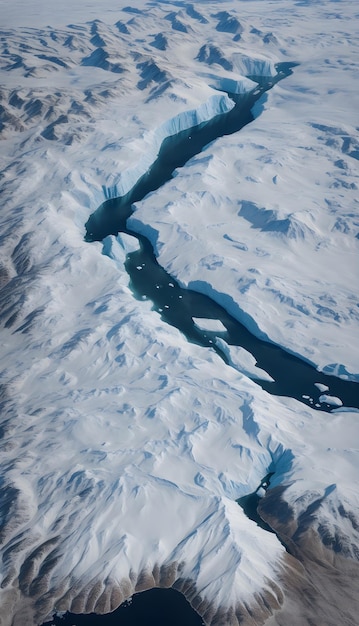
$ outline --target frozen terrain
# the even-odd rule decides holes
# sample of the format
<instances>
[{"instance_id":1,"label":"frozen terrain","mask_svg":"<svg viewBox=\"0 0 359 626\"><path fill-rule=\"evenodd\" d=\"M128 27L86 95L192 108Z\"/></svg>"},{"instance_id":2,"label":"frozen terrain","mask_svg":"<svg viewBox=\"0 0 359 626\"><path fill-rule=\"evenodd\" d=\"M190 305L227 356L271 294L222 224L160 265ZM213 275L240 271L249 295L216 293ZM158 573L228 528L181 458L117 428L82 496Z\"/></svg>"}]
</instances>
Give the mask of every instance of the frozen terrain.
<instances>
[{"instance_id":1,"label":"frozen terrain","mask_svg":"<svg viewBox=\"0 0 359 626\"><path fill-rule=\"evenodd\" d=\"M150 301L134 299L125 268L126 255L137 249L137 240L126 235L88 244L84 239L86 221L105 199L125 194L150 170L164 139L230 111L234 104L228 93L248 93L264 80L274 78L278 62L298 63L293 73L266 93L254 107L254 120L238 133L219 138L179 169L168 183L136 203L128 227L151 240L161 265L183 285L209 295L256 335L282 347L334 377L359 382L358 331L359 162L357 9L355 1L195 2L86 2L49 4L0 1L2 24L0 67L0 139L1 178L0 317L1 327L0 626L37 626L58 611L110 613L136 591L169 585L183 592L208 625L294 625L357 625L359 573L358 413L318 381L319 401L334 407L330 413L266 392L250 378L271 379L246 349L226 345L221 322L194 316L195 325L219 335L216 343L229 353L227 365L214 350L191 343L153 309ZM248 518L235 500L256 491L270 472L270 486L260 490L259 514L276 532L270 533Z\"/></svg>"}]
</instances>

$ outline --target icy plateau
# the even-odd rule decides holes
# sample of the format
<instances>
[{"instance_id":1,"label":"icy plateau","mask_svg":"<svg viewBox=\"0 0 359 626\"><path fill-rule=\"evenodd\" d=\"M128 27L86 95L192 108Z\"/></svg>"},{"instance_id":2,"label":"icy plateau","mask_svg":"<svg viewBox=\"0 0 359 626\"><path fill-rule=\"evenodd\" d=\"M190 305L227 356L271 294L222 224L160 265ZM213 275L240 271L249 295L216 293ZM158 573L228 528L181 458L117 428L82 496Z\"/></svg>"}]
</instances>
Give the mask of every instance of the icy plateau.
<instances>
[{"instance_id":1,"label":"icy plateau","mask_svg":"<svg viewBox=\"0 0 359 626\"><path fill-rule=\"evenodd\" d=\"M138 248L137 240L125 234L99 242L85 242L85 222L106 199L126 195L153 164L164 139L233 109L231 94L249 94L263 80L274 79L278 63L297 63L295 71L262 96L252 110L254 120L237 133L216 139L174 173L172 179L134 205L128 228L149 238L161 266L183 286L210 296L258 337L283 348L332 377L359 383L358 330L359 163L358 94L359 42L357 34L358 9L354 1L277 0L133 2L87 1L52 3L1 0L0 164L1 176L0 317L1 329L0 626L38 626L58 611L109 613L136 592L159 586L180 589L208 626L266 626L357 625L359 610L359 514L358 471L359 413L317 380L318 401L330 405L328 414L288 397L272 396L252 380L257 364L248 350L227 347L221 323L196 317L195 324L218 335L218 344L229 353L227 365L214 350L191 343L144 300L134 299L125 266L127 256ZM269 532L247 517L237 500L256 491L270 473L270 485L261 489L258 514L275 532ZM271 381L266 370L259 377Z\"/></svg>"}]
</instances>

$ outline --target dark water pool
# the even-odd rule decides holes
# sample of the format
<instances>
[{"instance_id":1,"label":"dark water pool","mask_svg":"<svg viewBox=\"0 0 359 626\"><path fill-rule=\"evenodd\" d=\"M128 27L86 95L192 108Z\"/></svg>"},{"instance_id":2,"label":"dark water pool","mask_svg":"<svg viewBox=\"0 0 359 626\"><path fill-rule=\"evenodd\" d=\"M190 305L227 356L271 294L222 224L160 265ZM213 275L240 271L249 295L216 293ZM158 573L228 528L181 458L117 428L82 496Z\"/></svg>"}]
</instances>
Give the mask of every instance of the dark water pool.
<instances>
[{"instance_id":1,"label":"dark water pool","mask_svg":"<svg viewBox=\"0 0 359 626\"><path fill-rule=\"evenodd\" d=\"M182 594L174 589L162 589L156 588L133 595L130 603L126 602L111 614L103 615L79 615L68 613L62 617L55 617L51 622L47 622L42 626L204 626L204 623L199 615L195 612Z\"/></svg>"},{"instance_id":2,"label":"dark water pool","mask_svg":"<svg viewBox=\"0 0 359 626\"><path fill-rule=\"evenodd\" d=\"M245 495L235 501L241 506L241 507L248 518L256 522L258 526L269 532L274 533L274 531L259 515L258 511L258 507L259 503L264 492L269 488L270 484L270 480L273 475L273 472L269 472L263 479L260 484L255 491L250 494Z\"/></svg>"}]
</instances>

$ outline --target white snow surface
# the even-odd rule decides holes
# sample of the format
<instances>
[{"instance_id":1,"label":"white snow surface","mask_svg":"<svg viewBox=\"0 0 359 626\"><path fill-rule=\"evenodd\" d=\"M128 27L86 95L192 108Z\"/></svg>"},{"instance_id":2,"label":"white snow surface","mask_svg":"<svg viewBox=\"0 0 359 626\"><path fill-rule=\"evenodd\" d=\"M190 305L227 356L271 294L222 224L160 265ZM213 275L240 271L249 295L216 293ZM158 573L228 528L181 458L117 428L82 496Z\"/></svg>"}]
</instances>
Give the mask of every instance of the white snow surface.
<instances>
[{"instance_id":1,"label":"white snow surface","mask_svg":"<svg viewBox=\"0 0 359 626\"><path fill-rule=\"evenodd\" d=\"M195 318L194 316L193 320L198 327L204 330L206 330L216 332L222 332L227 330L220 320L213 319L199 318Z\"/></svg>"},{"instance_id":2,"label":"white snow surface","mask_svg":"<svg viewBox=\"0 0 359 626\"><path fill-rule=\"evenodd\" d=\"M341 399L337 397L330 395L326 394L322 394L319 398L320 403L326 403L330 405L337 406L339 407L343 405L343 403Z\"/></svg>"},{"instance_id":3,"label":"white snow surface","mask_svg":"<svg viewBox=\"0 0 359 626\"><path fill-rule=\"evenodd\" d=\"M137 204L129 226L151 238L161 264L184 285L209 294L254 331L330 373L359 381L358 338L358 192L359 176L357 8L355 2L233 2L199 2L195 5L204 23L176 4L136 2L137 12L126 11L127 2L28 3L18 0L11 4L0 0L4 34L0 71L2 116L0 151L2 187L0 278L2 433L2 575L0 625L20 624L20 596L45 599L36 619L44 620L55 609L76 608L76 591L97 582L131 580L123 599L134 592L137 576L158 566L181 564L178 575L195 583L198 593L216 608L255 603L269 582L280 586L286 552L278 539L247 518L235 500L254 491L268 471L274 471L270 486L287 486L284 496L297 517L320 497L312 527L339 530L349 558L358 559L359 533L359 497L357 488L359 427L357 411L342 407L327 415L290 399L271 397L247 377L259 374L251 356L231 347L232 366L225 364L215 352L187 342L180 332L164 323L148 302L134 300L123 264L127 253L137 248L137 241L123 234L92 245L84 241L84 222L104 199L103 191L125 193L154 160L163 138L233 107L228 95L216 91L231 83L240 90L253 88L246 75L273 75L275 62L297 61L293 75L280 82L255 107L256 120L236 134L218 139L180 170L169 183ZM240 38L217 29L219 9L237 16L243 28ZM196 59L201 47L214 42L220 52L211 64ZM156 33L166 38L165 50L158 48Z\"/></svg>"},{"instance_id":4,"label":"white snow surface","mask_svg":"<svg viewBox=\"0 0 359 626\"><path fill-rule=\"evenodd\" d=\"M274 379L264 370L258 367L257 368L255 357L245 349L239 346L230 346L222 338L217 338L216 343L222 350L228 358L229 364L243 374L252 378L270 381Z\"/></svg>"},{"instance_id":5,"label":"white snow surface","mask_svg":"<svg viewBox=\"0 0 359 626\"><path fill-rule=\"evenodd\" d=\"M139 249L139 241L133 236L129 235L126 233L121 233L116 236L110 235L104 238L103 243L103 254L108 256L116 262L118 267L122 270L126 259L126 255Z\"/></svg>"}]
</instances>

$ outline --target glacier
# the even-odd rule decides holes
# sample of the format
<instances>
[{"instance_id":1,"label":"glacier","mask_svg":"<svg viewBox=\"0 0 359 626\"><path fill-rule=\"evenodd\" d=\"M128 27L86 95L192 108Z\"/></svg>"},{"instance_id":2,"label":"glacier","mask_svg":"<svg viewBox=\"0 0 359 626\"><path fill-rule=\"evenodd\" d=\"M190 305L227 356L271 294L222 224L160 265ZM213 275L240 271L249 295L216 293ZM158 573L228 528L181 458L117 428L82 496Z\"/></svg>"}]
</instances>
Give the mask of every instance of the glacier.
<instances>
[{"instance_id":1,"label":"glacier","mask_svg":"<svg viewBox=\"0 0 359 626\"><path fill-rule=\"evenodd\" d=\"M121 172L119 179L117 172L114 176L113 183L111 180L111 186L116 189L116 196L125 196L134 186L140 177L144 175L151 167L157 156L163 140L207 121L216 116L227 112L233 108L234 102L225 94L211 96L206 102L202 104L196 109L180 113L154 130L152 129L143 137L143 141L149 145L145 155L141 158L137 166ZM253 82L248 80L248 87L243 79L247 91L253 87ZM235 86L237 87L240 81L236 81Z\"/></svg>"},{"instance_id":2,"label":"glacier","mask_svg":"<svg viewBox=\"0 0 359 626\"><path fill-rule=\"evenodd\" d=\"M183 285L212 295L251 331L333 376L358 382L358 145L356 80L358 71L357 10L354 2L245 2L162 3L138 1L132 14L124 2L67 2L51 7L21 1L2 5L0 145L2 197L0 263L1 378L0 587L0 626L38 626L58 611L109 613L136 592L159 586L179 589L208 624L267 626L358 623L359 499L355 485L358 471L358 413L317 383L322 402L332 402L332 413L324 413L290 398L270 395L250 379L256 369L252 355L229 346L228 365L213 351L188 342L178 330L166 324L148 301L133 298L125 268L126 256L137 248L137 241L125 234L88 244L84 224L105 198L125 194L153 162L163 138L230 109L234 105L225 92L233 86L238 93L252 89L254 77L273 77L278 62L297 62L296 71L261 98L254 108L254 121L235 135L221 137L176 171L171 180L136 204L128 227L149 237L161 265ZM269 533L247 517L236 501L254 492L270 472L270 485L262 492L258 512L276 533Z\"/></svg>"}]
</instances>

